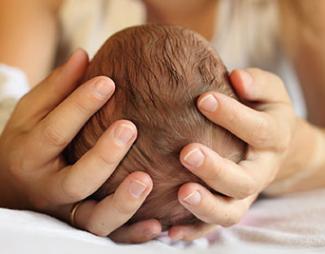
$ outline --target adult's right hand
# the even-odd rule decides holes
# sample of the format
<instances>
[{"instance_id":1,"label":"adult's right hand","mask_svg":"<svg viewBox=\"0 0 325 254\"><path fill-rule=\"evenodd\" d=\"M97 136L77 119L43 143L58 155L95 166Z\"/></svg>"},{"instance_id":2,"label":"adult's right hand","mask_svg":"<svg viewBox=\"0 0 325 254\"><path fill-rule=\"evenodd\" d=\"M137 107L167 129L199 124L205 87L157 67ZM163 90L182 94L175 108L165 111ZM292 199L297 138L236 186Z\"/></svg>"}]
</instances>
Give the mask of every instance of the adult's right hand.
<instances>
[{"instance_id":1,"label":"adult's right hand","mask_svg":"<svg viewBox=\"0 0 325 254\"><path fill-rule=\"evenodd\" d=\"M74 221L76 226L101 236L110 236L113 240L121 242L141 242L150 240L161 232L161 227L158 221L153 219L126 226L120 227L136 212L152 189L152 180L145 172L135 172L126 177L114 193L99 202L85 199L99 188L110 176L136 139L137 131L134 124L126 120L119 120L107 129L95 146L73 165L66 165L61 154L64 149L77 133L83 125L112 95L115 87L113 81L103 76L94 78L79 86L78 82L89 64L86 52L78 49L65 64L57 69L47 78L21 99L6 126L0 138L0 188L4 196L0 199L0 204L5 207L20 209L29 209L49 214L69 222L70 214L76 203L81 202L75 215Z\"/></svg>"}]
</instances>

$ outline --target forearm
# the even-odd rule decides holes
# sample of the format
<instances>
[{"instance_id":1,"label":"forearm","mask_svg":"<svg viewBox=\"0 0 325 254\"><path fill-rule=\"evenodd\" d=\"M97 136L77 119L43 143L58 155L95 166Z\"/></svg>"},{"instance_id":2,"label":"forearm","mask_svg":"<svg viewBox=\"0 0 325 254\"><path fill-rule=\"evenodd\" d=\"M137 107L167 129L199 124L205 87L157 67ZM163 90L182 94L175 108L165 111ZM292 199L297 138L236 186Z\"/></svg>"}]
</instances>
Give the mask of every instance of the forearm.
<instances>
[{"instance_id":1,"label":"forearm","mask_svg":"<svg viewBox=\"0 0 325 254\"><path fill-rule=\"evenodd\" d=\"M19 68L25 72L29 80L29 84L34 84L45 76L50 69L53 61L56 47L58 30L54 7L50 0L33 0L29 1L13 0L5 0L0 2L0 63L5 64Z\"/></svg>"},{"instance_id":2,"label":"forearm","mask_svg":"<svg viewBox=\"0 0 325 254\"><path fill-rule=\"evenodd\" d=\"M286 193L302 191L325 187L325 130L314 126L302 119L297 119L297 127L293 137L291 145L287 155L274 181L265 191L266 194L275 195L280 195Z\"/></svg>"},{"instance_id":3,"label":"forearm","mask_svg":"<svg viewBox=\"0 0 325 254\"><path fill-rule=\"evenodd\" d=\"M298 1L279 1L280 7L280 20L281 40L285 51L294 65L303 90L308 112L308 122L301 119L297 119L297 126L289 152L284 161L275 180L265 192L268 194L281 194L289 192L308 190L321 187L325 187L325 128L325 117L324 113L321 109L325 107L325 74L323 70L325 65L325 27L324 23L325 11L325 4L323 0L308 1L300 0Z\"/></svg>"},{"instance_id":4,"label":"forearm","mask_svg":"<svg viewBox=\"0 0 325 254\"><path fill-rule=\"evenodd\" d=\"M302 88L308 112L308 121L314 125L325 127L325 115L321 108L325 108L325 74L324 70L325 62L325 1L321 0L308 1L300 0L295 1L278 1L280 5L280 39L285 52L294 66Z\"/></svg>"}]
</instances>

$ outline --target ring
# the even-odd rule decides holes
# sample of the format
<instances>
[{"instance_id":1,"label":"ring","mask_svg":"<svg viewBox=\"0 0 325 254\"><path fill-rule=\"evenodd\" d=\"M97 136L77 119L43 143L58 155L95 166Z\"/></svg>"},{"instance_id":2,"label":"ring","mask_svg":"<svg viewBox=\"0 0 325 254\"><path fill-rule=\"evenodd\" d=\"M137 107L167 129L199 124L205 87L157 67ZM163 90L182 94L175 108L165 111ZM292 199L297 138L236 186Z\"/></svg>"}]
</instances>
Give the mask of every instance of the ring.
<instances>
[{"instance_id":1,"label":"ring","mask_svg":"<svg viewBox=\"0 0 325 254\"><path fill-rule=\"evenodd\" d=\"M82 203L81 201L77 203L73 205L73 206L70 213L70 224L75 227L76 227L75 216L77 212L78 209Z\"/></svg>"}]
</instances>

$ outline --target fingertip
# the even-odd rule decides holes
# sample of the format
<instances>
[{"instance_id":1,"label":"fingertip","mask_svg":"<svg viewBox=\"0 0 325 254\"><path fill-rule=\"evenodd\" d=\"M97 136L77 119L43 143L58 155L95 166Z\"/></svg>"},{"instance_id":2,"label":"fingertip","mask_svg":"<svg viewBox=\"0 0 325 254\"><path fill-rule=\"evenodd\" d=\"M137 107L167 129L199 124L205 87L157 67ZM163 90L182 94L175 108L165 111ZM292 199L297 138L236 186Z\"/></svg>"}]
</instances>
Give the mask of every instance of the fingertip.
<instances>
[{"instance_id":1,"label":"fingertip","mask_svg":"<svg viewBox=\"0 0 325 254\"><path fill-rule=\"evenodd\" d=\"M175 226L171 227L168 231L168 236L171 240L176 241L182 240L184 236L183 231L183 227L181 226Z\"/></svg>"},{"instance_id":2,"label":"fingertip","mask_svg":"<svg viewBox=\"0 0 325 254\"><path fill-rule=\"evenodd\" d=\"M245 88L241 79L241 75L240 72L242 72L238 69L236 69L231 72L229 77L233 87L235 88L236 92L240 94L240 95L244 93Z\"/></svg>"},{"instance_id":3,"label":"fingertip","mask_svg":"<svg viewBox=\"0 0 325 254\"><path fill-rule=\"evenodd\" d=\"M111 97L115 90L115 85L113 81L108 77L104 76L97 76L90 81L93 92L96 97L100 99L105 100L109 99Z\"/></svg>"},{"instance_id":4,"label":"fingertip","mask_svg":"<svg viewBox=\"0 0 325 254\"><path fill-rule=\"evenodd\" d=\"M113 137L116 145L120 146L121 147L127 147L131 146L134 141L136 140L138 132L137 133L137 128L134 123L130 122L132 121L121 119L123 120L118 120L114 122L110 129L110 131L112 130Z\"/></svg>"},{"instance_id":5,"label":"fingertip","mask_svg":"<svg viewBox=\"0 0 325 254\"><path fill-rule=\"evenodd\" d=\"M151 178L147 173L140 171L135 171L129 175L131 181L138 181L146 185L147 188L149 192L152 190L153 186L153 182Z\"/></svg>"},{"instance_id":6,"label":"fingertip","mask_svg":"<svg viewBox=\"0 0 325 254\"><path fill-rule=\"evenodd\" d=\"M112 240L123 243L143 243L151 240L157 237L161 233L162 229L161 224L155 219L149 219L149 220L137 222L134 224L127 226L122 227L118 229L109 236Z\"/></svg>"},{"instance_id":7,"label":"fingertip","mask_svg":"<svg viewBox=\"0 0 325 254\"><path fill-rule=\"evenodd\" d=\"M99 80L105 83L106 83L106 85L110 86L115 88L115 82L109 77L104 75L101 75L97 76L91 79L94 80L96 83Z\"/></svg>"},{"instance_id":8,"label":"fingertip","mask_svg":"<svg viewBox=\"0 0 325 254\"><path fill-rule=\"evenodd\" d=\"M252 92L253 77L252 76L248 71L239 69L236 69L232 71L230 75L230 80L234 88L240 97L241 97L249 99Z\"/></svg>"},{"instance_id":9,"label":"fingertip","mask_svg":"<svg viewBox=\"0 0 325 254\"><path fill-rule=\"evenodd\" d=\"M198 192L199 190L200 185L198 183L194 183L190 182L191 183L186 183L181 186L178 191L178 198L181 203L184 203L184 199L185 201L187 197L188 197L195 192Z\"/></svg>"},{"instance_id":10,"label":"fingertip","mask_svg":"<svg viewBox=\"0 0 325 254\"><path fill-rule=\"evenodd\" d=\"M63 69L70 69L71 66L72 68L76 66L81 67L81 69L83 72L86 68L89 62L88 54L87 53L84 49L78 48L71 54L71 55L68 59L63 65Z\"/></svg>"},{"instance_id":11,"label":"fingertip","mask_svg":"<svg viewBox=\"0 0 325 254\"><path fill-rule=\"evenodd\" d=\"M88 59L88 54L85 49L78 47L80 48L77 48L74 52L74 54L78 56L79 57L86 59Z\"/></svg>"},{"instance_id":12,"label":"fingertip","mask_svg":"<svg viewBox=\"0 0 325 254\"><path fill-rule=\"evenodd\" d=\"M56 89L60 88L64 90L64 94L68 94L72 92L75 88L79 86L78 82L82 77L87 67L89 62L88 55L84 49L78 48L71 55L67 60L53 71L45 80L46 82L43 81L44 84L54 84Z\"/></svg>"},{"instance_id":13,"label":"fingertip","mask_svg":"<svg viewBox=\"0 0 325 254\"><path fill-rule=\"evenodd\" d=\"M212 93L209 91L204 93L203 93L198 96L200 97L198 97L196 102L198 107L200 106L200 103L205 97L210 95Z\"/></svg>"},{"instance_id":14,"label":"fingertip","mask_svg":"<svg viewBox=\"0 0 325 254\"><path fill-rule=\"evenodd\" d=\"M196 149L200 149L201 145L202 144L196 143L192 143L185 145L181 150L179 155L179 159L183 165L185 164L185 160L184 159L188 153L189 154L192 151Z\"/></svg>"},{"instance_id":15,"label":"fingertip","mask_svg":"<svg viewBox=\"0 0 325 254\"><path fill-rule=\"evenodd\" d=\"M197 101L197 106L200 110L204 112L211 113L215 112L218 108L219 104L218 98L217 98L215 93L213 92L207 92L201 95L200 95Z\"/></svg>"},{"instance_id":16,"label":"fingertip","mask_svg":"<svg viewBox=\"0 0 325 254\"><path fill-rule=\"evenodd\" d=\"M137 128L135 124L131 121L126 119L119 119L121 120L117 120L116 123L119 124L126 124L128 125L135 130L137 130Z\"/></svg>"},{"instance_id":17,"label":"fingertip","mask_svg":"<svg viewBox=\"0 0 325 254\"><path fill-rule=\"evenodd\" d=\"M120 126L125 126L131 130L136 136L137 134L137 127L132 121L125 119L121 119L116 121L112 124L116 126L114 127L117 128Z\"/></svg>"},{"instance_id":18,"label":"fingertip","mask_svg":"<svg viewBox=\"0 0 325 254\"><path fill-rule=\"evenodd\" d=\"M138 234L143 236L142 237L141 242L144 242L149 241L159 236L159 235L162 231L162 227L159 221L155 219L148 219L150 220L140 221L133 225L134 227L138 228Z\"/></svg>"},{"instance_id":19,"label":"fingertip","mask_svg":"<svg viewBox=\"0 0 325 254\"><path fill-rule=\"evenodd\" d=\"M126 185L125 185L127 189L129 194L131 198L141 201L142 203L152 190L153 186L153 183L151 179L148 174L144 173L145 172L136 171L127 176L125 180Z\"/></svg>"},{"instance_id":20,"label":"fingertip","mask_svg":"<svg viewBox=\"0 0 325 254\"><path fill-rule=\"evenodd\" d=\"M147 236L149 240L154 238L158 236L162 231L162 227L159 221L155 219L151 219L143 222L144 224L144 232Z\"/></svg>"}]
</instances>

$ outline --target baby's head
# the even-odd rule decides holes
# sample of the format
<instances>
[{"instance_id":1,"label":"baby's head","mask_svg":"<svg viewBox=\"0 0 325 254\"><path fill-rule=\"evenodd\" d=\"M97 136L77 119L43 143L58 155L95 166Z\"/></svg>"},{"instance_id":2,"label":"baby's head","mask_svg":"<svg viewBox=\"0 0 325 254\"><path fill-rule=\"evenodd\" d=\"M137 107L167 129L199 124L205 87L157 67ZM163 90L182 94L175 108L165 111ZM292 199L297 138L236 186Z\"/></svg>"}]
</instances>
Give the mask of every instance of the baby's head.
<instances>
[{"instance_id":1,"label":"baby's head","mask_svg":"<svg viewBox=\"0 0 325 254\"><path fill-rule=\"evenodd\" d=\"M199 182L208 188L201 180L180 164L179 155L181 148L190 143L197 142L204 144L216 151L223 156L237 162L244 156L245 144L223 128L216 126L199 113L196 106L196 100L201 93L214 90L232 97L236 98L228 79L227 71L217 54L210 46L207 41L197 34L187 29L172 26L152 25L145 25L129 28L117 33L107 40L92 60L84 77L84 81L99 75L105 75L113 79L116 85L116 90L113 96L106 105L90 119L68 147L65 153L68 163L73 163L94 146L101 134L115 121L119 119L128 119L136 125L138 130L138 137L131 149L110 178L105 183L91 198L99 200L112 193L127 175L135 171L143 171L148 173L153 181L153 189L142 206L130 220L129 224L141 220L156 218L160 221L164 229L174 225L200 222L178 202L177 195L178 189L183 184L189 182Z\"/></svg>"}]
</instances>

